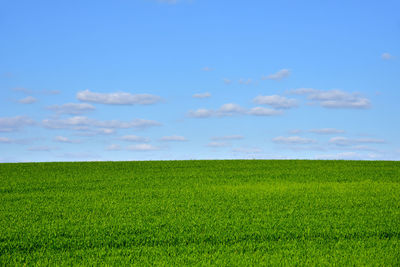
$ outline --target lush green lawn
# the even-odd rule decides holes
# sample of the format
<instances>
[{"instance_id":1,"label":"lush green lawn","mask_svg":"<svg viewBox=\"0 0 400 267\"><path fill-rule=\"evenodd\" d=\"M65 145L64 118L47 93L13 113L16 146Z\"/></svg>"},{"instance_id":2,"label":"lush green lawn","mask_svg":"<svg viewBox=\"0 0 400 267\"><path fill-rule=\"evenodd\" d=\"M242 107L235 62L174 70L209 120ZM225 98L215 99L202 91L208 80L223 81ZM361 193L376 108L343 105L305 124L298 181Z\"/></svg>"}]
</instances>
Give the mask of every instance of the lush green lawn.
<instances>
[{"instance_id":1,"label":"lush green lawn","mask_svg":"<svg viewBox=\"0 0 400 267\"><path fill-rule=\"evenodd\" d=\"M322 161L286 161L236 160L227 161L104 162L0 164L0 265L29 264L53 265L78 264L84 265L101 264L220 265L288 264L317 265L400 265L400 162Z\"/></svg>"}]
</instances>

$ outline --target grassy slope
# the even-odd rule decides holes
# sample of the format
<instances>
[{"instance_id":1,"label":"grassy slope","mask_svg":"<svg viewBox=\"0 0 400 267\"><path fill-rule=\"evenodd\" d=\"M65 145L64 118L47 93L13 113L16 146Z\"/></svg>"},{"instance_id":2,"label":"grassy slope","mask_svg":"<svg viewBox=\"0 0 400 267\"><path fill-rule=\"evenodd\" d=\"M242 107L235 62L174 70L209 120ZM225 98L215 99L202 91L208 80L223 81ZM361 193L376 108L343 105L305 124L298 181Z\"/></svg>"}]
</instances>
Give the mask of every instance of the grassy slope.
<instances>
[{"instance_id":1,"label":"grassy slope","mask_svg":"<svg viewBox=\"0 0 400 267\"><path fill-rule=\"evenodd\" d=\"M400 162L320 161L252 161L197 161L57 163L0 164L0 264L22 263L35 264L133 264L226 264L230 265L279 264L325 264L400 265Z\"/></svg>"}]
</instances>

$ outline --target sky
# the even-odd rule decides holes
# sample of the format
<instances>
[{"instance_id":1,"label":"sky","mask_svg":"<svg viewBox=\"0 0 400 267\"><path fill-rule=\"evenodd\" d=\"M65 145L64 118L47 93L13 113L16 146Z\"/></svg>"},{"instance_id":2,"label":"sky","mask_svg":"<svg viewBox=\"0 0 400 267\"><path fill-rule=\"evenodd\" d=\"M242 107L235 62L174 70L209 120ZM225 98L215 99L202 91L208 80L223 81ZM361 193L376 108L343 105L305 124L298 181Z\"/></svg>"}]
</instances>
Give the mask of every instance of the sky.
<instances>
[{"instance_id":1,"label":"sky","mask_svg":"<svg viewBox=\"0 0 400 267\"><path fill-rule=\"evenodd\" d=\"M400 15L400 1L319 1L298 1L292 0L272 1L150 0L62 0L58 1L0 0L0 162L88 161L223 159L313 159L400 160Z\"/></svg>"}]
</instances>

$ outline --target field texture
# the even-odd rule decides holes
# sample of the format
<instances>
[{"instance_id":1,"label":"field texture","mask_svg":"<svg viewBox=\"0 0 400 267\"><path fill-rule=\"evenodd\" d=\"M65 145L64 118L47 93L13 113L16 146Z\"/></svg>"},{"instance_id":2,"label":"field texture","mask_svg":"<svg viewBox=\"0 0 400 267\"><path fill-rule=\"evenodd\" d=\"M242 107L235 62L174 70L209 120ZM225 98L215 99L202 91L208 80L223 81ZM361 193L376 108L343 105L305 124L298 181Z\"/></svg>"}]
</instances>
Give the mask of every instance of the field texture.
<instances>
[{"instance_id":1,"label":"field texture","mask_svg":"<svg viewBox=\"0 0 400 267\"><path fill-rule=\"evenodd\" d=\"M371 265L400 266L400 162L320 161L289 161L235 160L225 161L106 162L0 164L0 265L102 265L106 264L115 265L271 265Z\"/></svg>"}]
</instances>

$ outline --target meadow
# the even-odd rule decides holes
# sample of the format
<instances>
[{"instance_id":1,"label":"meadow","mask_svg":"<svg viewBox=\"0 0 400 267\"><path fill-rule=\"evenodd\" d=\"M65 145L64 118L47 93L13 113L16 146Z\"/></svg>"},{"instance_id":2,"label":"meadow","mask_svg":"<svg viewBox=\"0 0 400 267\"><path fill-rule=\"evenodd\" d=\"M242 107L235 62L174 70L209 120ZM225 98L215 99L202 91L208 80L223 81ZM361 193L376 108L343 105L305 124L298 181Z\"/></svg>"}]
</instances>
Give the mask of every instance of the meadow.
<instances>
[{"instance_id":1,"label":"meadow","mask_svg":"<svg viewBox=\"0 0 400 267\"><path fill-rule=\"evenodd\" d=\"M0 265L144 265L227 265L231 266L254 265L361 265L400 266L400 162L376 161L319 161L297 160L231 160L199 161L89 162L39 163L14 163L0 164Z\"/></svg>"}]
</instances>

